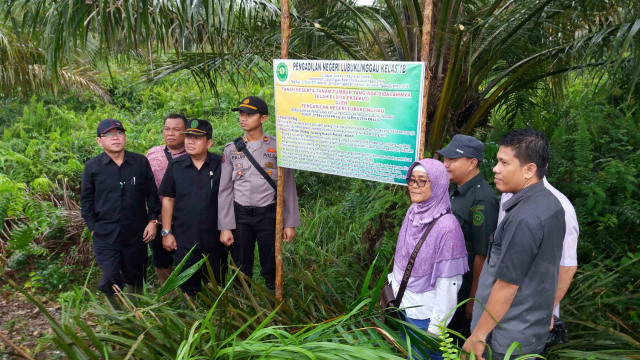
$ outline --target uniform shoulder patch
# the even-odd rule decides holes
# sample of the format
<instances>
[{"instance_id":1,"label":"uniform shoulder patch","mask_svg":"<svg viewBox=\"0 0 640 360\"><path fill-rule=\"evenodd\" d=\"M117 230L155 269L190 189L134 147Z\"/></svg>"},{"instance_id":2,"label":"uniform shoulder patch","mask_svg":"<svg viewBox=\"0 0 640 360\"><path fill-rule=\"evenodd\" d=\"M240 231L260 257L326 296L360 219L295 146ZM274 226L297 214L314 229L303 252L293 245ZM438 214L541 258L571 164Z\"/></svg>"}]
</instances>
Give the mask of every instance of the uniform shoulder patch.
<instances>
[{"instance_id":1,"label":"uniform shoulder patch","mask_svg":"<svg viewBox=\"0 0 640 360\"><path fill-rule=\"evenodd\" d=\"M473 224L476 226L480 226L483 224L484 220L484 216L482 211L481 210L477 210L473 212Z\"/></svg>"},{"instance_id":2,"label":"uniform shoulder patch","mask_svg":"<svg viewBox=\"0 0 640 360\"><path fill-rule=\"evenodd\" d=\"M472 207L469 209L472 211L484 210L485 206L483 205L476 205Z\"/></svg>"}]
</instances>

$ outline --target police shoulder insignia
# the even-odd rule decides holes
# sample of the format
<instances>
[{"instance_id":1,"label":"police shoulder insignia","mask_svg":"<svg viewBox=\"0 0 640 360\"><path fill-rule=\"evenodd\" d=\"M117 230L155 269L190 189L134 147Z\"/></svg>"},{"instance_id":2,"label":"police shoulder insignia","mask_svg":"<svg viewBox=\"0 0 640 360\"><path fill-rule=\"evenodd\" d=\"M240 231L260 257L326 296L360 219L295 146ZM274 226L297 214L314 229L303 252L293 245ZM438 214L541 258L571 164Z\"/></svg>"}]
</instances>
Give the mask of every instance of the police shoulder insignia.
<instances>
[{"instance_id":1,"label":"police shoulder insignia","mask_svg":"<svg viewBox=\"0 0 640 360\"><path fill-rule=\"evenodd\" d=\"M472 207L469 209L472 211L484 210L485 206L483 205L476 205Z\"/></svg>"},{"instance_id":2,"label":"police shoulder insignia","mask_svg":"<svg viewBox=\"0 0 640 360\"><path fill-rule=\"evenodd\" d=\"M483 224L484 220L484 216L482 211L481 210L477 210L473 212L473 224L476 226L480 226Z\"/></svg>"},{"instance_id":3,"label":"police shoulder insignia","mask_svg":"<svg viewBox=\"0 0 640 360\"><path fill-rule=\"evenodd\" d=\"M237 175L240 176L244 175L243 174L243 172L241 171L237 171Z\"/></svg>"}]
</instances>

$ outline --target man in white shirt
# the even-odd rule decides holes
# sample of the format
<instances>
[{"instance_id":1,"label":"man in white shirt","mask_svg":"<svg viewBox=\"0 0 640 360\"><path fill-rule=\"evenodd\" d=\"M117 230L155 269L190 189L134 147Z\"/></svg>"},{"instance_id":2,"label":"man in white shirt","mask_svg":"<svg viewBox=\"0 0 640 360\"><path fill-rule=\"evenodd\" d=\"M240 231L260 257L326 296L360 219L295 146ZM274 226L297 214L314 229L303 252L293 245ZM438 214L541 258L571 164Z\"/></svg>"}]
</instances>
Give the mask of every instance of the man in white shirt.
<instances>
[{"instance_id":1,"label":"man in white shirt","mask_svg":"<svg viewBox=\"0 0 640 360\"><path fill-rule=\"evenodd\" d=\"M559 316L559 304L566 293L574 276L577 269L577 245L579 234L579 228L575 210L568 198L549 183L545 176L543 180L545 188L552 192L560 202L565 212L566 231L563 243L563 248L560 266L557 290L554 305L554 315ZM514 195L511 193L503 193L500 202L500 208L498 218L498 226L506 215L502 205ZM553 328L553 319L551 325Z\"/></svg>"}]
</instances>

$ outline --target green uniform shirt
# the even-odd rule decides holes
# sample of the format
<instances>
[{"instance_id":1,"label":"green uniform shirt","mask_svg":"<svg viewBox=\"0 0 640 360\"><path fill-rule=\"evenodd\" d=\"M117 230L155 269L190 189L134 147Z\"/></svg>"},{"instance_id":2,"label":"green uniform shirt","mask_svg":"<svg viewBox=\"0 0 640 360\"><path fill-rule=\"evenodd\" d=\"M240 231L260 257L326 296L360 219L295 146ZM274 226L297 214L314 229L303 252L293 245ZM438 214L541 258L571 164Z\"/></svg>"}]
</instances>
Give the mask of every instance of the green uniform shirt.
<instances>
[{"instance_id":1,"label":"green uniform shirt","mask_svg":"<svg viewBox=\"0 0 640 360\"><path fill-rule=\"evenodd\" d=\"M460 187L453 186L450 192L450 196L452 207L452 212L458 220L462 229L468 254L468 258L470 271L464 275L462 287L459 293L459 298L464 299L468 298L471 287L474 260L476 255L487 255L489 244L489 236L496 230L499 207L499 201L494 191L482 176L478 174Z\"/></svg>"}]
</instances>

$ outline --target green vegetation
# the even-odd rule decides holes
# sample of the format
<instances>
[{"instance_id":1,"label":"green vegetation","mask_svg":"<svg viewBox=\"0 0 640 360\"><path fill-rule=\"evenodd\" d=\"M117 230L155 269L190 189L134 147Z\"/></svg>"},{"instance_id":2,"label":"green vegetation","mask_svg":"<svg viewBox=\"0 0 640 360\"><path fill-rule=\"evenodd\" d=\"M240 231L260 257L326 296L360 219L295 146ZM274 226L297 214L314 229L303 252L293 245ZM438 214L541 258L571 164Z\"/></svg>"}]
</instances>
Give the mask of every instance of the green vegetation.
<instances>
[{"instance_id":1,"label":"green vegetation","mask_svg":"<svg viewBox=\"0 0 640 360\"><path fill-rule=\"evenodd\" d=\"M89 237L78 214L78 196L83 162L100 152L94 140L97 122L107 117L120 118L127 129L128 149L142 153L162 142L161 123L166 114L177 112L213 122L213 151L220 153L225 143L241 134L231 109L246 94L262 96L272 105L271 59L279 57L279 12L276 1L66 1L0 1L0 184L0 272L5 296L19 297L14 287L35 303L55 300L62 306L58 317L48 316L54 333L40 338L37 349L57 349L70 358L259 358L405 358L410 347L397 331L378 320L375 300L409 201L402 187L300 171L296 172L302 220L295 242L284 246L286 301L274 312L272 297L257 284L251 287L210 286L196 300L161 296L170 288L157 289L151 271L145 295L137 298L138 311L111 312L93 286L97 280ZM548 175L550 182L573 201L580 225L579 270L561 308L569 328L570 344L553 348L547 358L614 359L640 357L640 258L636 230L640 223L640 162L639 3L632 1L527 0L518 2L446 0L435 4L433 21L428 136L430 153L455 132L471 133L487 144L482 172L490 180L500 137L509 130L530 126L544 131L551 140L552 156ZM422 0L379 0L369 8L347 0L328 1L300 0L293 2L291 58L418 60ZM455 359L459 350L443 339L420 333L410 344L439 342ZM271 118L266 132L275 133Z\"/></svg>"}]
</instances>

